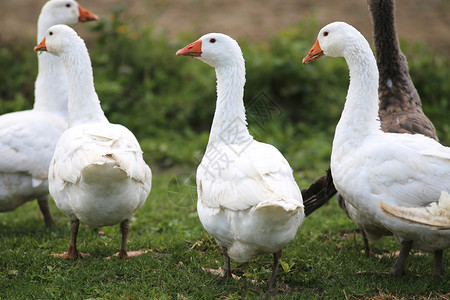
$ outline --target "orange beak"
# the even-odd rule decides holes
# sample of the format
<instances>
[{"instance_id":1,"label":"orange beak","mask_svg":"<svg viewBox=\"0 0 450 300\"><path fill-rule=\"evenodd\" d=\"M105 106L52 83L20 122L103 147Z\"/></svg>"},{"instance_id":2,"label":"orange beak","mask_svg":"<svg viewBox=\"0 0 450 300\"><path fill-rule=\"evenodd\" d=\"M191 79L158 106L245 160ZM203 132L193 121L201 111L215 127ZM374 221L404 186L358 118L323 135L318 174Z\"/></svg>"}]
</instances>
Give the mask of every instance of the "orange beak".
<instances>
[{"instance_id":1,"label":"orange beak","mask_svg":"<svg viewBox=\"0 0 450 300\"><path fill-rule=\"evenodd\" d=\"M194 42L181 49L176 52L176 55L190 56L195 57L200 57L202 53L201 48L202 50L202 41L200 40L198 40Z\"/></svg>"},{"instance_id":2,"label":"orange beak","mask_svg":"<svg viewBox=\"0 0 450 300\"><path fill-rule=\"evenodd\" d=\"M99 17L88 10L84 8L80 5L78 3L79 16L78 21L81 22L93 21L94 20L99 20Z\"/></svg>"},{"instance_id":3,"label":"orange beak","mask_svg":"<svg viewBox=\"0 0 450 300\"><path fill-rule=\"evenodd\" d=\"M47 51L46 45L45 42L46 42L45 37L44 38L38 45L34 47L34 51L36 52L39 51Z\"/></svg>"},{"instance_id":4,"label":"orange beak","mask_svg":"<svg viewBox=\"0 0 450 300\"><path fill-rule=\"evenodd\" d=\"M305 64L313 61L316 60L325 55L322 50L318 41L317 39L315 43L313 46L310 50L308 54L303 58L302 63Z\"/></svg>"}]
</instances>

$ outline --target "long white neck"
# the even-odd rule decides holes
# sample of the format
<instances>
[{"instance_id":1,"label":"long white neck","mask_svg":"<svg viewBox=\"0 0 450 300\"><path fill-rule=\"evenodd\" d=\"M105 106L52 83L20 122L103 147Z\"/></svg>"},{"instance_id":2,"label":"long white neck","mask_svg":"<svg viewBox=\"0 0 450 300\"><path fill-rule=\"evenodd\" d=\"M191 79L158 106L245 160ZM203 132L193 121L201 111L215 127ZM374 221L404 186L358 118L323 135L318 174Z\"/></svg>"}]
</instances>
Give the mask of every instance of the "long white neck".
<instances>
[{"instance_id":1,"label":"long white neck","mask_svg":"<svg viewBox=\"0 0 450 300\"><path fill-rule=\"evenodd\" d=\"M378 71L375 59L369 45L366 40L362 38L357 41L352 47L347 50L344 56L347 62L350 72L350 83L344 109L336 129L335 138L333 143L333 147L342 145L352 140L357 143L367 136L380 132L380 122L378 116L378 76Z\"/></svg>"},{"instance_id":2,"label":"long white neck","mask_svg":"<svg viewBox=\"0 0 450 300\"><path fill-rule=\"evenodd\" d=\"M68 87L64 67L60 58L52 54L45 52L37 53L38 59L38 74L35 83L35 95L34 110L45 111L53 113L66 120L68 119ZM39 44L45 36L46 31L54 24L51 22L41 14L38 21L37 45Z\"/></svg>"},{"instance_id":3,"label":"long white neck","mask_svg":"<svg viewBox=\"0 0 450 300\"><path fill-rule=\"evenodd\" d=\"M243 99L245 80L245 64L242 57L235 65L216 67L217 87L217 100L216 107L210 135L209 144L214 143L239 144L247 142L252 138L248 132Z\"/></svg>"},{"instance_id":4,"label":"long white neck","mask_svg":"<svg viewBox=\"0 0 450 300\"><path fill-rule=\"evenodd\" d=\"M69 92L69 101L68 105L69 117L69 127L85 123L102 122L108 122L101 108L99 99L94 87L93 73L89 56L87 49L84 43L81 39L78 39L65 51L59 54L65 68L68 82Z\"/></svg>"}]
</instances>

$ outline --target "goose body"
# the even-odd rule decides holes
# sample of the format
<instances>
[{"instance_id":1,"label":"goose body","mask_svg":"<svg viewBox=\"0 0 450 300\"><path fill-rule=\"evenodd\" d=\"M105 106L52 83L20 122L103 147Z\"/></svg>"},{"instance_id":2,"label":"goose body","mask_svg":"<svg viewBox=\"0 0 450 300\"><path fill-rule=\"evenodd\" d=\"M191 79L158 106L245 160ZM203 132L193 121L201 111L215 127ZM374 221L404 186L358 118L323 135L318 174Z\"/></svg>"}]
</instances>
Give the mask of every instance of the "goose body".
<instances>
[{"instance_id":1,"label":"goose body","mask_svg":"<svg viewBox=\"0 0 450 300\"><path fill-rule=\"evenodd\" d=\"M151 171L143 159L142 152L138 142L132 133L122 125L109 123L102 110L94 87L91 63L85 44L72 28L63 25L51 26L42 42L34 50L45 50L60 57L65 68L69 87L69 128L62 135L56 146L49 170L49 182L50 192L58 208L64 212L70 220L72 237L68 252L62 257L77 257L81 255L76 248L76 239L79 221L91 226L106 226L120 223L123 237L120 257L127 257L126 242L129 220L144 203L151 189Z\"/></svg>"},{"instance_id":2,"label":"goose body","mask_svg":"<svg viewBox=\"0 0 450 300\"><path fill-rule=\"evenodd\" d=\"M392 206L417 207L424 207L439 201L441 191L450 191L450 148L444 146L435 140L422 135L388 133L382 132L378 115L378 69L369 45L363 36L354 27L342 22L334 22L321 29L316 43L303 62L312 61L324 55L345 58L350 70L350 84L344 109L336 129L332 147L331 168L334 183L339 193L356 209L367 225L393 234L395 238L402 246L400 256L392 271L395 275L404 273L406 258L411 248L427 251L439 251L450 247L450 231L441 231L431 230L429 226L414 224L386 214L380 209L380 201ZM435 271L443 271L442 261L435 263Z\"/></svg>"},{"instance_id":3,"label":"goose body","mask_svg":"<svg viewBox=\"0 0 450 300\"><path fill-rule=\"evenodd\" d=\"M287 162L277 149L272 146L252 140L249 145L232 145L243 152L239 156L227 145L218 146L214 151L218 150L230 161L229 165L221 169L215 169L216 164L210 162L209 157L211 149L211 144L207 149L205 155L197 171L197 184L198 198L197 207L200 220L207 231L214 236L217 242L221 247L225 247L230 258L238 262L246 262L253 256L258 254L275 253L285 247L294 237L304 218L300 192L292 176L292 170Z\"/></svg>"},{"instance_id":4,"label":"goose body","mask_svg":"<svg viewBox=\"0 0 450 300\"><path fill-rule=\"evenodd\" d=\"M131 132L123 126L106 122L91 124L82 124L69 128L61 137L56 148L49 172L50 192L60 210L64 212L70 220L78 220L87 225L97 227L114 225L130 218L144 203L149 193L151 176L150 170L143 160L139 143Z\"/></svg>"},{"instance_id":5,"label":"goose body","mask_svg":"<svg viewBox=\"0 0 450 300\"><path fill-rule=\"evenodd\" d=\"M38 55L39 70L35 85L35 100L33 109L24 111L10 113L0 116L0 212L11 211L26 202L37 199L47 226L54 225L48 206L48 170L55 146L60 136L67 128L67 108L68 98L67 83L63 66L59 58L47 53ZM98 18L72 0L51 0L44 5L39 16L37 37L38 41L42 40L46 31L50 26L60 23L71 25L84 21L97 20Z\"/></svg>"},{"instance_id":6,"label":"goose body","mask_svg":"<svg viewBox=\"0 0 450 300\"><path fill-rule=\"evenodd\" d=\"M59 137L67 126L67 124L63 119L53 116L49 118L50 113L29 110L7 114L0 117L0 151L1 155L0 162L0 211L4 212L13 210L24 203L28 201L36 199L46 201L49 192L47 178L49 164L57 141Z\"/></svg>"},{"instance_id":7,"label":"goose body","mask_svg":"<svg viewBox=\"0 0 450 300\"><path fill-rule=\"evenodd\" d=\"M336 187L341 195L357 209L359 216L363 216L363 220L359 220L370 236L378 236L376 227L381 228L382 232L391 232L399 243L413 240L414 248L426 251L431 251L448 248L450 244L450 232L434 233L428 228L420 226L415 226L388 216L381 210L379 202L383 201L391 206L417 207L425 207L432 203L437 203L441 193L441 187L450 190L449 180L450 156L449 150L443 152L444 147L437 143L425 150L422 144L433 140L424 136L406 135L412 139L405 138L399 142L396 136L387 135L380 137L375 137L371 140L364 141L360 147L356 147L351 155L343 149L347 146L339 145L335 137L334 143L331 168ZM430 156L424 151L430 150ZM348 156L354 156L354 159L349 159Z\"/></svg>"},{"instance_id":8,"label":"goose body","mask_svg":"<svg viewBox=\"0 0 450 300\"><path fill-rule=\"evenodd\" d=\"M257 254L274 253L274 269L270 282L274 282L282 249L294 238L304 219L304 213L301 193L294 179L292 170L283 155L273 146L255 141L248 131L243 100L245 77L245 64L239 45L231 37L217 33L211 33L203 36L195 42L178 51L177 55L194 56L215 68L217 79L217 98L216 109L208 143L205 154L197 170L197 188L198 196L197 209L200 220L204 227L224 250L226 276L231 276L229 258L242 263Z\"/></svg>"}]
</instances>

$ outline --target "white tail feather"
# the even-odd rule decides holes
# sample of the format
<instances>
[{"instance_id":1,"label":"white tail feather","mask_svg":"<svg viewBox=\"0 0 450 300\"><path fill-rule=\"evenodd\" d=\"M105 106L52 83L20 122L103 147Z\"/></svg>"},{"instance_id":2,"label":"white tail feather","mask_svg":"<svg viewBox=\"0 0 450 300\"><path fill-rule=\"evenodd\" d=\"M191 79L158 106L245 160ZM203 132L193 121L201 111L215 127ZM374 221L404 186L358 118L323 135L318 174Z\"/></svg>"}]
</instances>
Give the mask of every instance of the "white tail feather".
<instances>
[{"instance_id":1,"label":"white tail feather","mask_svg":"<svg viewBox=\"0 0 450 300\"><path fill-rule=\"evenodd\" d=\"M380 207L384 213L413 223L431 226L436 230L450 230L450 194L442 190L438 203L432 203L426 207L405 207L401 206L395 207L380 201Z\"/></svg>"}]
</instances>

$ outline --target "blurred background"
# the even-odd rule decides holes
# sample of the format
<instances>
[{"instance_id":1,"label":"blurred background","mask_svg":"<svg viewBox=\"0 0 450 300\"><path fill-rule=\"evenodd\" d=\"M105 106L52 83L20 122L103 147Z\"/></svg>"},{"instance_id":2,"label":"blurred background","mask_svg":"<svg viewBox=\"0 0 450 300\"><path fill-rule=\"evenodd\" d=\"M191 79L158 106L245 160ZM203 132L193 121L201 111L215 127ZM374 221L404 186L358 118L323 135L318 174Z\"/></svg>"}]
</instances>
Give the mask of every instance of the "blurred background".
<instances>
[{"instance_id":1,"label":"blurred background","mask_svg":"<svg viewBox=\"0 0 450 300\"><path fill-rule=\"evenodd\" d=\"M124 16L129 21L140 26L146 26L152 24L163 29L172 37L176 37L180 31L190 31L201 35L210 32L222 32L238 38L247 38L254 42L267 40L282 30L293 27L304 18L314 17L321 26L334 21L346 21L360 30L367 39L371 37L372 31L369 13L365 0L343 0L339 1L319 0L208 0L98 0L84 1L80 0L80 4L88 7L97 14L104 17L109 15L112 7L119 5L128 6ZM398 33L402 39L425 42L433 49L442 53L447 53L450 45L450 2L445 0L401 0L396 2L396 17ZM21 40L35 37L35 27L40 10L45 0L2 0L0 6L0 25L4 30L0 34L1 41Z\"/></svg>"},{"instance_id":2,"label":"blurred background","mask_svg":"<svg viewBox=\"0 0 450 300\"><path fill-rule=\"evenodd\" d=\"M348 71L344 60L325 58L312 64L302 65L301 61L312 45L320 28L333 21L340 20L352 24L372 43L372 25L366 1L344 0L338 1L312 0L248 0L244 1L232 0L127 0L91 0L78 3L101 17L100 21L77 25L75 29L87 42L93 65L96 89L105 112L111 122L123 124L133 131L140 141L147 161L155 172L194 173L206 145L215 107L215 74L212 68L196 60L175 56L175 51L208 32L223 32L237 39L243 50L246 61L247 77L245 100L250 131L258 140L275 145L288 159L302 188L310 183L328 167L334 130L342 110L348 85ZM396 21L402 49L408 60L412 79L421 96L424 110L435 125L441 142L450 145L449 98L450 0L399 0L396 6ZM36 23L44 0L1 0L0 8L0 113L32 108L34 85L37 69L36 55L32 50L35 45Z\"/></svg>"}]
</instances>

